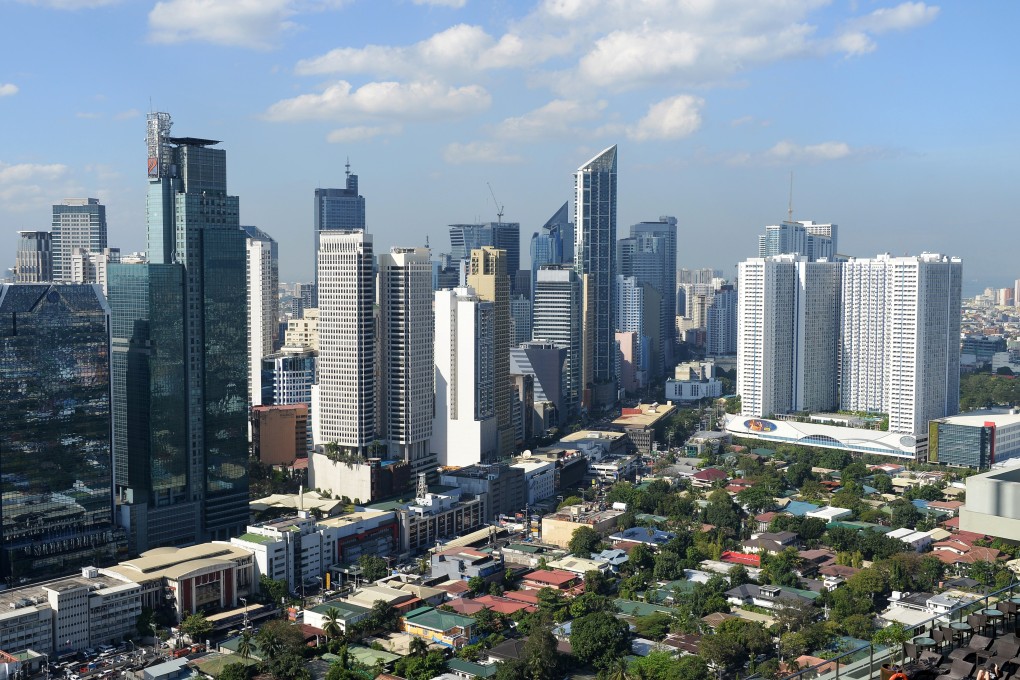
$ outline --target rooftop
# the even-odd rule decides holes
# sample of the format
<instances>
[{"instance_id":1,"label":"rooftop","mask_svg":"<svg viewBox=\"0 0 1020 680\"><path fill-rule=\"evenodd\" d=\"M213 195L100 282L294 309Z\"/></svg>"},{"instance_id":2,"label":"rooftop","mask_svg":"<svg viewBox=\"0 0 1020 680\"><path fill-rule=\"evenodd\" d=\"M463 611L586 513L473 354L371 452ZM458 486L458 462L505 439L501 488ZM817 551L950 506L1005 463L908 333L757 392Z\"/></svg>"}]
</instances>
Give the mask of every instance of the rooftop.
<instances>
[{"instance_id":1,"label":"rooftop","mask_svg":"<svg viewBox=\"0 0 1020 680\"><path fill-rule=\"evenodd\" d=\"M466 628L474 624L474 618L442 611L436 609L422 607L405 615L405 621L411 624L437 631L447 631L456 627Z\"/></svg>"},{"instance_id":2,"label":"rooftop","mask_svg":"<svg viewBox=\"0 0 1020 680\"><path fill-rule=\"evenodd\" d=\"M992 423L997 427L1001 427L1020 424L1020 412L1016 412L1016 409L980 409L957 415L938 419L937 422L964 426L981 427L988 423Z\"/></svg>"},{"instance_id":3,"label":"rooftop","mask_svg":"<svg viewBox=\"0 0 1020 680\"><path fill-rule=\"evenodd\" d=\"M676 406L670 403L664 404L654 403L652 404L640 404L635 408L624 408L620 417L613 421L613 425L626 428L645 428L654 426L663 418L676 410Z\"/></svg>"}]
</instances>

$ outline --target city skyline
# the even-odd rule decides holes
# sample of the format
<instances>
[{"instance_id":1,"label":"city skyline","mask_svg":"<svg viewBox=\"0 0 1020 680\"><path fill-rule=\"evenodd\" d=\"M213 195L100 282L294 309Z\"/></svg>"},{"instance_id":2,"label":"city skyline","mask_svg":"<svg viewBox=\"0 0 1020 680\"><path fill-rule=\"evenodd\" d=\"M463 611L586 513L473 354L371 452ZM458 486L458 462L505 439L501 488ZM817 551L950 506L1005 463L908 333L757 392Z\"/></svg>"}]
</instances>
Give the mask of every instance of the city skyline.
<instances>
[{"instance_id":1,"label":"city skyline","mask_svg":"<svg viewBox=\"0 0 1020 680\"><path fill-rule=\"evenodd\" d=\"M346 158L360 176L370 230L381 248L423 245L427 235L436 252L447 249L446 224L493 221L498 209L485 182L489 181L508 221L521 222L522 247L571 192L570 174L579 161L611 143L620 143L620 227L668 214L678 216L679 265L720 267L728 277L751 249L727 253L718 243L743 243L786 216L790 170L794 170L794 218L843 224L842 252L859 255L935 251L958 255L970 264L964 290L1017 278L1006 253L957 235L984 228L992 239L1008 228L1007 178L995 170L1013 155L1017 139L1007 123L1015 93L999 86L1011 61L999 54L1009 17L990 23L985 7L932 5L916 2L821 7L815 2L708 9L665 19L652 4L624 17L612 3L575 8L564 2L501 10L474 1L457 8L400 4L394 22L377 21L388 6L279 3L244 16L224 2L222 21L200 22L190 0L136 4L79 0L72 2L5 3L5 12L20 29L1 50L40 58L9 57L0 75L0 111L11 124L0 136L0 265L13 265L18 231L45 228L49 207L67 197L98 197L109 209L109 243L125 252L144 249L144 189L136 181L141 164L136 128L144 109L171 108L182 133L221 137L238 160L230 184L246 200L240 220L256 225L281 242L281 280L311 280L312 190L343 185ZM168 79L153 93L143 66L170 58L189 74L211 64L201 76ZM43 33L64 28L77 57L70 66L62 50L38 55ZM121 36L117 58L101 50L74 48L97 34ZM613 69L594 69L606 57L630 54L645 72L635 73L629 59L616 59ZM317 101L330 119L309 121L302 108ZM340 24L360 27L357 36L329 29ZM954 106L943 106L948 91L954 92ZM983 40L968 39L981 26Z\"/></svg>"}]
</instances>

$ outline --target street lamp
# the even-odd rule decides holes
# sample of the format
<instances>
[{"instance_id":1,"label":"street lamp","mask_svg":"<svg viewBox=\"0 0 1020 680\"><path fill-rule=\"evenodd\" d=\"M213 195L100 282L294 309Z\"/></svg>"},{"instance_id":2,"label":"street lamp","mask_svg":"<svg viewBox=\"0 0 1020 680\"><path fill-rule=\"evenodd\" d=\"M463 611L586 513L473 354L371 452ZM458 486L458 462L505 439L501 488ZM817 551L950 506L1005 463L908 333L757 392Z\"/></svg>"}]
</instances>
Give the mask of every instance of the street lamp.
<instances>
[{"instance_id":1,"label":"street lamp","mask_svg":"<svg viewBox=\"0 0 1020 680\"><path fill-rule=\"evenodd\" d=\"M243 625L242 630L248 630L249 626L247 611L248 604L246 598L242 597L238 600L244 605L243 618Z\"/></svg>"}]
</instances>

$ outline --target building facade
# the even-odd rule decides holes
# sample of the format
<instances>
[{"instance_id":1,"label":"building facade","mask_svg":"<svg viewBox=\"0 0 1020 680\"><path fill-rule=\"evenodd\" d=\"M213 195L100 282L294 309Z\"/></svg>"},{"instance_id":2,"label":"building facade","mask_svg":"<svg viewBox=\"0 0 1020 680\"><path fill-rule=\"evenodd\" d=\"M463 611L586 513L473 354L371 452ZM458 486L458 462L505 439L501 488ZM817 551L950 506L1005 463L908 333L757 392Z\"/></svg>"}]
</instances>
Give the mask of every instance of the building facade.
<instances>
[{"instance_id":1,"label":"building facade","mask_svg":"<svg viewBox=\"0 0 1020 680\"><path fill-rule=\"evenodd\" d=\"M51 233L44 231L19 231L14 272L14 283L39 283L53 281L53 267Z\"/></svg>"},{"instance_id":2,"label":"building facade","mask_svg":"<svg viewBox=\"0 0 1020 680\"><path fill-rule=\"evenodd\" d=\"M263 231L253 226L244 226L243 230L246 236L246 269L248 324L249 405L257 405L265 403L262 399L262 359L275 351L279 344L279 278L278 243Z\"/></svg>"},{"instance_id":3,"label":"building facade","mask_svg":"<svg viewBox=\"0 0 1020 680\"><path fill-rule=\"evenodd\" d=\"M550 342L567 351L563 371L564 375L562 417L564 422L575 417L579 414L584 386L582 380L583 301L581 280L573 269L554 265L541 267L537 272L533 300L533 323L532 336L535 341Z\"/></svg>"},{"instance_id":4,"label":"building facade","mask_svg":"<svg viewBox=\"0 0 1020 680\"><path fill-rule=\"evenodd\" d=\"M472 251L487 247L504 251L506 274L511 282L509 290L512 293L525 293L517 290L515 284L517 273L520 268L520 223L509 223L500 221L480 224L455 224L449 226L452 259L469 263Z\"/></svg>"},{"instance_id":5,"label":"building facade","mask_svg":"<svg viewBox=\"0 0 1020 680\"><path fill-rule=\"evenodd\" d=\"M53 281L73 282L71 258L75 248L80 248L90 253L103 251L107 246L107 234L106 207L95 198L69 198L58 204L53 205L51 241L53 264Z\"/></svg>"},{"instance_id":6,"label":"building facade","mask_svg":"<svg viewBox=\"0 0 1020 680\"><path fill-rule=\"evenodd\" d=\"M731 356L737 353L737 320L738 298L737 293L732 285L724 285L713 294L713 301L706 313L706 356Z\"/></svg>"},{"instance_id":7,"label":"building facade","mask_svg":"<svg viewBox=\"0 0 1020 680\"><path fill-rule=\"evenodd\" d=\"M303 457L307 454L308 428L308 407L304 403L290 405L262 405L253 407L251 413L252 455L262 463L268 465L292 465L297 457Z\"/></svg>"},{"instance_id":8,"label":"building facade","mask_svg":"<svg viewBox=\"0 0 1020 680\"><path fill-rule=\"evenodd\" d=\"M113 523L113 472L111 468L111 428L109 307L97 285L12 284L0 286L0 393L5 411L0 436L0 472L5 484L0 506L0 578L14 580L60 574L96 560L113 560L120 537Z\"/></svg>"},{"instance_id":9,"label":"building facade","mask_svg":"<svg viewBox=\"0 0 1020 680\"><path fill-rule=\"evenodd\" d=\"M575 174L575 267L578 274L586 277L591 299L584 309L584 333L590 337L591 349L584 362L590 364L591 406L599 410L612 406L616 401L615 303L614 293L616 254L617 149L615 145L603 151L579 168Z\"/></svg>"},{"instance_id":10,"label":"building facade","mask_svg":"<svg viewBox=\"0 0 1020 680\"><path fill-rule=\"evenodd\" d=\"M346 167L346 179L344 188L317 188L314 193L313 250L313 267L317 267L320 235L323 231L338 230L346 231L365 230L366 223L365 198L359 194L358 175L351 173L349 161ZM310 307L316 307L318 303L317 291L318 271L311 290Z\"/></svg>"},{"instance_id":11,"label":"building facade","mask_svg":"<svg viewBox=\"0 0 1020 680\"><path fill-rule=\"evenodd\" d=\"M431 453L430 440L432 434L435 369L434 358L434 319L431 281L432 269L429 251L425 248L395 248L389 253L380 255L378 263L379 281L381 376L381 434L387 439L390 457L408 461L414 473L435 469L435 458Z\"/></svg>"},{"instance_id":12,"label":"building facade","mask_svg":"<svg viewBox=\"0 0 1020 680\"><path fill-rule=\"evenodd\" d=\"M618 275L634 277L639 285L649 286L655 290L658 296L656 343L654 349L656 355L650 366L655 376L661 376L673 366L673 356L677 335L675 316L677 284L676 277L677 245L677 219L671 216L661 216L658 221L641 222L631 226L629 239L621 239L618 245Z\"/></svg>"},{"instance_id":13,"label":"building facade","mask_svg":"<svg viewBox=\"0 0 1020 680\"><path fill-rule=\"evenodd\" d=\"M336 443L344 449L362 454L376 436L375 369L376 341L373 308L375 297L372 237L362 231L321 231L319 242L318 286L319 300L319 353L318 402L313 404L314 443Z\"/></svg>"}]
</instances>

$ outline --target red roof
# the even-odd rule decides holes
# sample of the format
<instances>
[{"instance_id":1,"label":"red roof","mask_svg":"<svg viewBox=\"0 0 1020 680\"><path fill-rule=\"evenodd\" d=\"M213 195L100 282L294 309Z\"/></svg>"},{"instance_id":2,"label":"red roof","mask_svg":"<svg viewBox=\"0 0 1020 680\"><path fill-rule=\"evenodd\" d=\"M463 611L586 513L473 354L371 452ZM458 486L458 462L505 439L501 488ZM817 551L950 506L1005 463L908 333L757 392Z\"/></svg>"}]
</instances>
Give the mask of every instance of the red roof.
<instances>
[{"instance_id":1,"label":"red roof","mask_svg":"<svg viewBox=\"0 0 1020 680\"><path fill-rule=\"evenodd\" d=\"M485 595L474 599L475 602L483 605L487 608L501 614L510 615L522 609L530 613L538 610L535 606L508 598L489 595Z\"/></svg>"},{"instance_id":2,"label":"red roof","mask_svg":"<svg viewBox=\"0 0 1020 680\"><path fill-rule=\"evenodd\" d=\"M959 516L954 516L954 517L947 519L940 524L949 529L954 529L958 530L960 525L960 520Z\"/></svg>"},{"instance_id":3,"label":"red roof","mask_svg":"<svg viewBox=\"0 0 1020 680\"><path fill-rule=\"evenodd\" d=\"M711 481L724 479L728 478L726 472L717 468L706 468L699 471L692 476L695 479L703 481Z\"/></svg>"},{"instance_id":4,"label":"red roof","mask_svg":"<svg viewBox=\"0 0 1020 680\"><path fill-rule=\"evenodd\" d=\"M724 551L721 556L721 561L733 564L740 564L745 566L760 567L760 556L756 555L740 553L729 551Z\"/></svg>"},{"instance_id":5,"label":"red roof","mask_svg":"<svg viewBox=\"0 0 1020 680\"><path fill-rule=\"evenodd\" d=\"M295 470L308 469L309 465L309 459L306 457L300 457L295 459L291 466Z\"/></svg>"},{"instance_id":6,"label":"red roof","mask_svg":"<svg viewBox=\"0 0 1020 680\"><path fill-rule=\"evenodd\" d=\"M567 584L577 579L578 575L567 571L554 569L552 570L536 570L528 573L523 576L523 580L543 584L559 587Z\"/></svg>"},{"instance_id":7,"label":"red roof","mask_svg":"<svg viewBox=\"0 0 1020 680\"><path fill-rule=\"evenodd\" d=\"M444 590L449 593L454 594L461 594L469 591L470 589L466 581L449 581L433 586L439 589Z\"/></svg>"},{"instance_id":8,"label":"red roof","mask_svg":"<svg viewBox=\"0 0 1020 680\"><path fill-rule=\"evenodd\" d=\"M729 483L732 485L747 487L753 486L754 482L748 479L742 478L731 479Z\"/></svg>"},{"instance_id":9,"label":"red roof","mask_svg":"<svg viewBox=\"0 0 1020 680\"><path fill-rule=\"evenodd\" d=\"M459 613L469 616L473 615L486 608L484 604L468 598L459 598L446 603L446 604Z\"/></svg>"},{"instance_id":10,"label":"red roof","mask_svg":"<svg viewBox=\"0 0 1020 680\"><path fill-rule=\"evenodd\" d=\"M533 592L517 590L518 591L509 591L504 593L505 598L534 605L538 605L538 597L537 592Z\"/></svg>"},{"instance_id":11,"label":"red roof","mask_svg":"<svg viewBox=\"0 0 1020 680\"><path fill-rule=\"evenodd\" d=\"M769 523L777 516L777 512L766 512L755 516L755 521Z\"/></svg>"}]
</instances>

